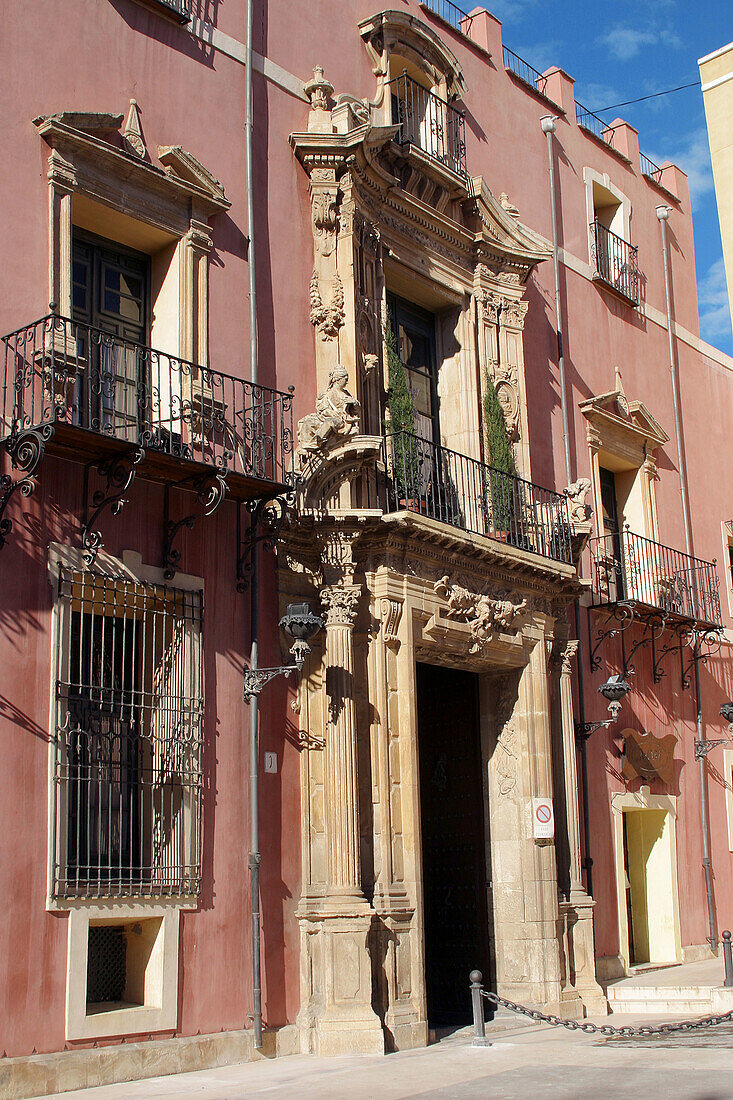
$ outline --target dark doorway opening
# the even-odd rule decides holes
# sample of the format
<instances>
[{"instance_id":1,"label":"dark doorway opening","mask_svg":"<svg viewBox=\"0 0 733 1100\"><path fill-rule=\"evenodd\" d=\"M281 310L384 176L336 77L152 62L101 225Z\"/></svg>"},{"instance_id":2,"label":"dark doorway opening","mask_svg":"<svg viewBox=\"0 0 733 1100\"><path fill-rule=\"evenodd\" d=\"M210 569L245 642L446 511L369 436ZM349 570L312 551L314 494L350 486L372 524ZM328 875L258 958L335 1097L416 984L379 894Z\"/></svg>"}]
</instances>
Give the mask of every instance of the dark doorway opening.
<instances>
[{"instance_id":1,"label":"dark doorway opening","mask_svg":"<svg viewBox=\"0 0 733 1100\"><path fill-rule=\"evenodd\" d=\"M425 934L425 961L428 1021L431 1028L469 1025L472 1019L468 974L476 967L488 978L490 951L487 912L487 869L477 675L455 669L417 664L418 734Z\"/></svg>"}]
</instances>

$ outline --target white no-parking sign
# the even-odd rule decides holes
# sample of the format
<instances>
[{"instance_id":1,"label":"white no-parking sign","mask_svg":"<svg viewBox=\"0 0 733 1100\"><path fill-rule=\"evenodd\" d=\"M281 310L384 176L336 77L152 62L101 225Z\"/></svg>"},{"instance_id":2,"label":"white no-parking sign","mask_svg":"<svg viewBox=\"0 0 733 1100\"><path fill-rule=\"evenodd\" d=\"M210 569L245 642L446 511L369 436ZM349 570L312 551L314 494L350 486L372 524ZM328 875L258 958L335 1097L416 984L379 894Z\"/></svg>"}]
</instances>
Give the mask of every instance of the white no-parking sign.
<instances>
[{"instance_id":1,"label":"white no-parking sign","mask_svg":"<svg viewBox=\"0 0 733 1100\"><path fill-rule=\"evenodd\" d=\"M554 837L554 813L552 800L547 798L532 798L533 835L534 839L548 839Z\"/></svg>"}]
</instances>

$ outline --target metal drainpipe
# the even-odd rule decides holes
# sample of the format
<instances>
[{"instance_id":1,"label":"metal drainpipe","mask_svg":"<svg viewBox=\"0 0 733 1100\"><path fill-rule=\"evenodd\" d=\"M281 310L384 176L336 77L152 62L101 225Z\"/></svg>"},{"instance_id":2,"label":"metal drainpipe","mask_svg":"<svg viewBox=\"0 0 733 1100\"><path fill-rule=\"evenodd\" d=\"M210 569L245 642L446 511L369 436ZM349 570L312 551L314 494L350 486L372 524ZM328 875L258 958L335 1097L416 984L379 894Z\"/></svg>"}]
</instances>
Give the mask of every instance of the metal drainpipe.
<instances>
[{"instance_id":1,"label":"metal drainpipe","mask_svg":"<svg viewBox=\"0 0 733 1100\"><path fill-rule=\"evenodd\" d=\"M546 116L541 119L541 127L546 136L547 143L551 210L556 324L557 330L558 364L562 418L564 438L564 453L567 484L572 484L571 468L569 424L564 355L559 270L559 257L554 165L552 138L556 131L556 117Z\"/></svg>"},{"instance_id":2,"label":"metal drainpipe","mask_svg":"<svg viewBox=\"0 0 733 1100\"><path fill-rule=\"evenodd\" d=\"M662 243L670 372L671 376L680 487L685 534L686 554L693 557L693 538L687 484L686 459L683 444L679 384L675 361L672 323L667 225L670 208L663 205L655 209L660 224ZM712 871L710 855L710 839L705 762L705 755L701 753L698 759L699 767L703 857L709 927L709 941L713 950L717 949L717 934L712 882ZM704 742L699 664L699 647L696 640L694 648L694 665L696 716L696 737L698 742Z\"/></svg>"},{"instance_id":3,"label":"metal drainpipe","mask_svg":"<svg viewBox=\"0 0 733 1100\"><path fill-rule=\"evenodd\" d=\"M564 355L559 268L559 255L553 145L552 140L557 128L556 117L546 116L541 119L542 132L546 134L547 144L551 211L555 307L557 334L559 379L564 441L564 453L566 482L569 486L573 481L570 451L570 435ZM592 867L589 814L587 751L587 739L581 736L580 743L581 765L581 791L583 811L583 829L585 856L583 863L586 873L586 888L589 895L593 896ZM582 648L578 653L577 669L579 722L582 728L585 719ZM581 639L580 620L580 605L578 599L574 603L574 615L576 638Z\"/></svg>"},{"instance_id":4,"label":"metal drainpipe","mask_svg":"<svg viewBox=\"0 0 733 1100\"><path fill-rule=\"evenodd\" d=\"M256 1049L262 1049L261 949L260 944L260 906L259 902L261 854L259 848L258 728L258 696L250 696L249 755L250 828L249 866L251 891L252 965L254 1045ZM253 0L246 1L245 106L245 176L248 241L249 330L250 336L250 380L256 386L258 379L258 351L255 264L253 176L252 44L253 30ZM250 591L250 636L251 640L250 669L258 668L259 617L259 586L258 549L255 544L252 553Z\"/></svg>"}]
</instances>

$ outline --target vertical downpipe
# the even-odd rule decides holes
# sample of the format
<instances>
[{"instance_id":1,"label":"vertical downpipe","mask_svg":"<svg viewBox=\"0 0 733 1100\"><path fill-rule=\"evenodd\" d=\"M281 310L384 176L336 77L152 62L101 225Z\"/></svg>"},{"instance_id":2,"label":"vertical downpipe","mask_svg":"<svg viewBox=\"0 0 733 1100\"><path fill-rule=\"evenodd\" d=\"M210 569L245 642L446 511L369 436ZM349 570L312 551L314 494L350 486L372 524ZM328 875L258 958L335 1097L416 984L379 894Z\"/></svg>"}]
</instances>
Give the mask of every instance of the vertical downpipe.
<instances>
[{"instance_id":1,"label":"vertical downpipe","mask_svg":"<svg viewBox=\"0 0 733 1100\"><path fill-rule=\"evenodd\" d=\"M570 437L561 307L559 268L559 252L553 145L553 136L556 131L556 117L546 116L541 119L542 132L546 135L547 143L552 231L554 285L558 354L558 364L564 443L564 455L566 484L571 486L573 479L570 452ZM581 735L579 744L581 757L581 788L583 812L583 831L585 855L583 863L586 873L586 888L589 895L593 895L592 867L589 810L587 754L587 738ZM577 662L579 721L581 729L585 721L585 710L583 668L583 655L581 646ZM581 639L579 600L574 602L574 617L576 638Z\"/></svg>"},{"instance_id":2,"label":"vertical downpipe","mask_svg":"<svg viewBox=\"0 0 733 1100\"><path fill-rule=\"evenodd\" d=\"M252 695L249 700L250 714L249 739L250 844L249 863L251 894L253 1015L254 1045L257 1050L262 1048L261 954L260 939L260 870L261 856L259 848L258 728L258 695ZM249 329L250 337L250 381L256 387L258 380L258 352L255 263L253 175L252 41L253 33L253 0L246 0L245 105L245 172L248 242ZM250 669L258 668L259 618L259 584L258 549L256 545L252 549L250 600L251 636ZM253 407L257 404L253 392Z\"/></svg>"},{"instance_id":3,"label":"vertical downpipe","mask_svg":"<svg viewBox=\"0 0 733 1100\"><path fill-rule=\"evenodd\" d=\"M661 231L664 273L669 360L672 388L679 476L687 556L693 557L693 538L688 493L686 459L683 443L678 373L676 369L672 321L667 226L670 208L664 205L656 208ZM702 861L705 879L709 929L709 941L713 952L717 947L716 921L712 883L712 871L710 853L710 837L705 752L698 752L703 857ZM704 741L699 663L699 645L696 638L694 649L694 671L696 714L696 741L700 746Z\"/></svg>"}]
</instances>

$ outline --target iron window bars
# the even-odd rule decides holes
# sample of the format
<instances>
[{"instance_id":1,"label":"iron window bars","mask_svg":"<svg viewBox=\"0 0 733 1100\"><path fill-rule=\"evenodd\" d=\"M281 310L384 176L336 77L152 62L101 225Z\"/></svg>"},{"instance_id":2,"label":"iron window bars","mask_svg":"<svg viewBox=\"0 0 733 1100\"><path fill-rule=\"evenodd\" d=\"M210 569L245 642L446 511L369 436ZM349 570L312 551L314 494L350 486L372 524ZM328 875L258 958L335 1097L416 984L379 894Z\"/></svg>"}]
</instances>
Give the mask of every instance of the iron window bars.
<instances>
[{"instance_id":1,"label":"iron window bars","mask_svg":"<svg viewBox=\"0 0 733 1100\"><path fill-rule=\"evenodd\" d=\"M716 626L722 622L718 575L715 564L689 556L683 552L655 542L626 528L619 532L598 537L590 541L592 606L610 606L623 602L633 602L679 618Z\"/></svg>"},{"instance_id":2,"label":"iron window bars","mask_svg":"<svg viewBox=\"0 0 733 1100\"><path fill-rule=\"evenodd\" d=\"M25 430L60 422L171 456L277 484L287 484L292 469L293 447L292 396L194 363L79 322L52 314L1 339L0 352L3 356L2 395L2 436L12 439Z\"/></svg>"},{"instance_id":3,"label":"iron window bars","mask_svg":"<svg viewBox=\"0 0 733 1100\"><path fill-rule=\"evenodd\" d=\"M200 829L202 774L202 628L203 594L61 567L59 573L54 772L53 897L189 896L198 893L200 882Z\"/></svg>"},{"instance_id":4,"label":"iron window bars","mask_svg":"<svg viewBox=\"0 0 733 1100\"><path fill-rule=\"evenodd\" d=\"M617 235L596 219L590 226L592 232L591 251L598 278L628 299L634 305L638 304L639 294L638 248Z\"/></svg>"},{"instance_id":5,"label":"iron window bars","mask_svg":"<svg viewBox=\"0 0 733 1100\"><path fill-rule=\"evenodd\" d=\"M383 457L386 473L387 511L407 509L466 531L479 534L557 561L572 564L571 530L567 498L561 493L546 489L488 466L479 461L407 432L385 435Z\"/></svg>"},{"instance_id":6,"label":"iron window bars","mask_svg":"<svg viewBox=\"0 0 733 1100\"><path fill-rule=\"evenodd\" d=\"M402 145L412 144L462 177L467 177L465 133L465 119L463 113L433 93L403 72L389 82L391 96L393 123L400 125L400 131L395 140Z\"/></svg>"}]
</instances>

